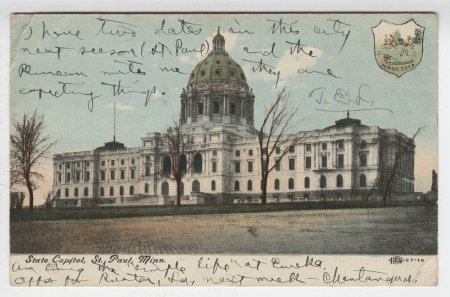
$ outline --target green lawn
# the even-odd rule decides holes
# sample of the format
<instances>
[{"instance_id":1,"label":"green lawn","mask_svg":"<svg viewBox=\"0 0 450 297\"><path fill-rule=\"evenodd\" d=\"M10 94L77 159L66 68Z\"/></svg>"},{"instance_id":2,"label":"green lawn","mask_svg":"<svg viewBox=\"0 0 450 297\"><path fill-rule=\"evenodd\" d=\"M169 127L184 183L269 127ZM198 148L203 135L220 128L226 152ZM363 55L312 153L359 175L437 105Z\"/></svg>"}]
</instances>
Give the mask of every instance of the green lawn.
<instances>
[{"instance_id":1,"label":"green lawn","mask_svg":"<svg viewBox=\"0 0 450 297\"><path fill-rule=\"evenodd\" d=\"M287 203L265 204L267 205L255 204L215 205L214 206L194 205L183 205L179 207L173 206L141 206L80 208L65 208L57 209L35 208L32 212L28 209L14 210L10 210L10 221L45 220L87 219L125 218L130 217L165 216L190 215L219 214L236 213L265 212L299 210L322 209L357 208L386 207L424 204L424 202L409 201L403 202L396 201L384 204L380 202L352 201L314 201L316 202Z\"/></svg>"}]
</instances>

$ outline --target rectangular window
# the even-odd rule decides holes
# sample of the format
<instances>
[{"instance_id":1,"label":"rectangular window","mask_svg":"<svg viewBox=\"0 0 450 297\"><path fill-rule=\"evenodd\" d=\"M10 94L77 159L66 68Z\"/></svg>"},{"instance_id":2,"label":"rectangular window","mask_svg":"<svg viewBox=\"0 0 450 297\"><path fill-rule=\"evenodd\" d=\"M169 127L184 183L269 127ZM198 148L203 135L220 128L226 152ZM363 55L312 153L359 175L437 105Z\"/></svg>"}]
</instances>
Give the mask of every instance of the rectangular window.
<instances>
[{"instance_id":1,"label":"rectangular window","mask_svg":"<svg viewBox=\"0 0 450 297\"><path fill-rule=\"evenodd\" d=\"M111 180L115 180L115 170L111 170L110 173L110 178Z\"/></svg>"},{"instance_id":2,"label":"rectangular window","mask_svg":"<svg viewBox=\"0 0 450 297\"><path fill-rule=\"evenodd\" d=\"M362 140L360 144L360 148L362 149L366 149L367 147L367 142L364 140Z\"/></svg>"},{"instance_id":3,"label":"rectangular window","mask_svg":"<svg viewBox=\"0 0 450 297\"><path fill-rule=\"evenodd\" d=\"M59 164L58 167L61 171L62 168L62 164Z\"/></svg>"},{"instance_id":4,"label":"rectangular window","mask_svg":"<svg viewBox=\"0 0 450 297\"><path fill-rule=\"evenodd\" d=\"M88 161L85 162L86 167L89 167L90 166L90 162Z\"/></svg>"},{"instance_id":5,"label":"rectangular window","mask_svg":"<svg viewBox=\"0 0 450 297\"><path fill-rule=\"evenodd\" d=\"M367 166L367 154L360 154L360 166Z\"/></svg>"},{"instance_id":6,"label":"rectangular window","mask_svg":"<svg viewBox=\"0 0 450 297\"><path fill-rule=\"evenodd\" d=\"M326 168L327 166L327 156L322 156L322 168Z\"/></svg>"},{"instance_id":7,"label":"rectangular window","mask_svg":"<svg viewBox=\"0 0 450 297\"><path fill-rule=\"evenodd\" d=\"M203 115L203 103L199 103L198 106L198 113L199 115Z\"/></svg>"},{"instance_id":8,"label":"rectangular window","mask_svg":"<svg viewBox=\"0 0 450 297\"><path fill-rule=\"evenodd\" d=\"M342 154L338 154L338 162L337 167L339 168L343 168L344 166L344 155Z\"/></svg>"},{"instance_id":9,"label":"rectangular window","mask_svg":"<svg viewBox=\"0 0 450 297\"><path fill-rule=\"evenodd\" d=\"M61 173L58 173L58 183L61 183L62 177Z\"/></svg>"},{"instance_id":10,"label":"rectangular window","mask_svg":"<svg viewBox=\"0 0 450 297\"><path fill-rule=\"evenodd\" d=\"M146 165L145 168L145 176L150 176L150 165Z\"/></svg>"},{"instance_id":11,"label":"rectangular window","mask_svg":"<svg viewBox=\"0 0 450 297\"><path fill-rule=\"evenodd\" d=\"M280 147L276 147L276 154L280 154L281 152L281 148Z\"/></svg>"},{"instance_id":12,"label":"rectangular window","mask_svg":"<svg viewBox=\"0 0 450 297\"><path fill-rule=\"evenodd\" d=\"M276 171L280 171L281 167L281 161L280 159L276 159L275 162L275 169Z\"/></svg>"},{"instance_id":13,"label":"rectangular window","mask_svg":"<svg viewBox=\"0 0 450 297\"><path fill-rule=\"evenodd\" d=\"M66 183L70 182L71 177L69 172L68 174L67 172L66 177L65 183L66 181Z\"/></svg>"},{"instance_id":14,"label":"rectangular window","mask_svg":"<svg viewBox=\"0 0 450 297\"><path fill-rule=\"evenodd\" d=\"M236 104L233 102L231 102L230 105L230 114L235 114L236 112Z\"/></svg>"},{"instance_id":15,"label":"rectangular window","mask_svg":"<svg viewBox=\"0 0 450 297\"><path fill-rule=\"evenodd\" d=\"M295 147L294 146L290 146L289 148L289 152L292 153L296 152L295 151Z\"/></svg>"},{"instance_id":16,"label":"rectangular window","mask_svg":"<svg viewBox=\"0 0 450 297\"><path fill-rule=\"evenodd\" d=\"M289 170L295 170L295 160L294 158L290 158L289 161Z\"/></svg>"},{"instance_id":17,"label":"rectangular window","mask_svg":"<svg viewBox=\"0 0 450 297\"><path fill-rule=\"evenodd\" d=\"M123 159L120 160L121 165L124 165L125 164L125 160Z\"/></svg>"},{"instance_id":18,"label":"rectangular window","mask_svg":"<svg viewBox=\"0 0 450 297\"><path fill-rule=\"evenodd\" d=\"M253 149L249 149L248 155L251 156L253 156Z\"/></svg>"},{"instance_id":19,"label":"rectangular window","mask_svg":"<svg viewBox=\"0 0 450 297\"><path fill-rule=\"evenodd\" d=\"M135 159L133 157L131 160L131 164L134 165L135 163Z\"/></svg>"},{"instance_id":20,"label":"rectangular window","mask_svg":"<svg viewBox=\"0 0 450 297\"><path fill-rule=\"evenodd\" d=\"M339 140L338 139L337 144L338 149L344 149L344 141L343 140Z\"/></svg>"},{"instance_id":21,"label":"rectangular window","mask_svg":"<svg viewBox=\"0 0 450 297\"><path fill-rule=\"evenodd\" d=\"M253 161L248 161L248 172L251 173L253 172Z\"/></svg>"},{"instance_id":22,"label":"rectangular window","mask_svg":"<svg viewBox=\"0 0 450 297\"><path fill-rule=\"evenodd\" d=\"M311 157L309 156L308 155L305 159L305 168L310 169L311 167Z\"/></svg>"},{"instance_id":23,"label":"rectangular window","mask_svg":"<svg viewBox=\"0 0 450 297\"><path fill-rule=\"evenodd\" d=\"M85 172L85 182L89 182L90 180L90 172Z\"/></svg>"},{"instance_id":24,"label":"rectangular window","mask_svg":"<svg viewBox=\"0 0 450 297\"><path fill-rule=\"evenodd\" d=\"M70 169L68 168L70 168L70 163L66 163L66 168Z\"/></svg>"},{"instance_id":25,"label":"rectangular window","mask_svg":"<svg viewBox=\"0 0 450 297\"><path fill-rule=\"evenodd\" d=\"M146 162L149 162L150 160L150 155L146 155L145 158Z\"/></svg>"},{"instance_id":26,"label":"rectangular window","mask_svg":"<svg viewBox=\"0 0 450 297\"><path fill-rule=\"evenodd\" d=\"M327 143L323 142L325 143L322 143L322 150L327 150Z\"/></svg>"},{"instance_id":27,"label":"rectangular window","mask_svg":"<svg viewBox=\"0 0 450 297\"><path fill-rule=\"evenodd\" d=\"M240 162L236 162L234 163L235 167L235 173L240 173Z\"/></svg>"},{"instance_id":28,"label":"rectangular window","mask_svg":"<svg viewBox=\"0 0 450 297\"><path fill-rule=\"evenodd\" d=\"M311 144L305 144L305 150L309 152L310 150L311 152Z\"/></svg>"},{"instance_id":29,"label":"rectangular window","mask_svg":"<svg viewBox=\"0 0 450 297\"><path fill-rule=\"evenodd\" d=\"M105 161L103 159L101 162L101 166L105 166Z\"/></svg>"},{"instance_id":30,"label":"rectangular window","mask_svg":"<svg viewBox=\"0 0 450 297\"><path fill-rule=\"evenodd\" d=\"M103 182L105 179L105 172L103 169L100 173L101 178L100 178Z\"/></svg>"},{"instance_id":31,"label":"rectangular window","mask_svg":"<svg viewBox=\"0 0 450 297\"><path fill-rule=\"evenodd\" d=\"M267 148L262 148L262 154L266 154L267 152Z\"/></svg>"},{"instance_id":32,"label":"rectangular window","mask_svg":"<svg viewBox=\"0 0 450 297\"><path fill-rule=\"evenodd\" d=\"M214 161L212 163L212 172L215 173L217 172L217 163L218 162Z\"/></svg>"},{"instance_id":33,"label":"rectangular window","mask_svg":"<svg viewBox=\"0 0 450 297\"><path fill-rule=\"evenodd\" d=\"M235 152L235 157L240 157L240 152L241 151L237 150Z\"/></svg>"},{"instance_id":34,"label":"rectangular window","mask_svg":"<svg viewBox=\"0 0 450 297\"><path fill-rule=\"evenodd\" d=\"M126 170L122 169L120 171L120 179L123 179L121 180L125 179L125 171Z\"/></svg>"},{"instance_id":35,"label":"rectangular window","mask_svg":"<svg viewBox=\"0 0 450 297\"><path fill-rule=\"evenodd\" d=\"M79 182L80 180L80 175L81 175L79 171L77 171L75 177L75 182Z\"/></svg>"},{"instance_id":36,"label":"rectangular window","mask_svg":"<svg viewBox=\"0 0 450 297\"><path fill-rule=\"evenodd\" d=\"M212 153L213 156L217 156L217 151L215 150L213 150Z\"/></svg>"},{"instance_id":37,"label":"rectangular window","mask_svg":"<svg viewBox=\"0 0 450 297\"><path fill-rule=\"evenodd\" d=\"M110 162L112 167L113 166L115 165L115 160L111 160Z\"/></svg>"},{"instance_id":38,"label":"rectangular window","mask_svg":"<svg viewBox=\"0 0 450 297\"><path fill-rule=\"evenodd\" d=\"M133 168L134 169L130 169L130 178L133 179L135 178L135 169Z\"/></svg>"},{"instance_id":39,"label":"rectangular window","mask_svg":"<svg viewBox=\"0 0 450 297\"><path fill-rule=\"evenodd\" d=\"M80 166L80 162L77 162L76 165L77 168L81 167Z\"/></svg>"}]
</instances>

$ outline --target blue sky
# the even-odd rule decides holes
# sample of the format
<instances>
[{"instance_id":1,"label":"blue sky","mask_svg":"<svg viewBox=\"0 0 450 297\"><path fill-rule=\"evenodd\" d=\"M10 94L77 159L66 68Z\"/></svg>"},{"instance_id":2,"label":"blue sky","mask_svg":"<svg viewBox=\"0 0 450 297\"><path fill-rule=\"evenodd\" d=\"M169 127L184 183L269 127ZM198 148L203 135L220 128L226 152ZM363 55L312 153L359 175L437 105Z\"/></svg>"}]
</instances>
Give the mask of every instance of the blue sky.
<instances>
[{"instance_id":1,"label":"blue sky","mask_svg":"<svg viewBox=\"0 0 450 297\"><path fill-rule=\"evenodd\" d=\"M351 103L349 109L373 109L368 111L351 112L351 116L360 119L366 125L397 129L410 137L419 126L425 128L417 139L416 158L416 190L428 191L431 181L431 170L437 167L437 26L435 15L357 14L262 14L258 15L224 14L218 15L50 15L20 16L12 20L11 45L11 87L10 94L11 122L36 109L46 115L46 131L58 142L53 152L90 150L112 139L113 103L117 103L117 139L129 147L139 146L142 135L150 131L162 131L178 116L180 105L179 97L194 66L205 56L191 51L209 45L219 26L226 40L226 49L232 58L241 65L255 96L255 126L260 123L265 105L270 103L284 85L290 91L290 100L301 107L297 117L299 130L319 129L331 125L337 119L345 116L345 112L325 112L320 110L346 110L347 106L334 100L335 90L342 89L354 101L359 94L367 102ZM382 70L375 62L372 29L383 19L393 23L403 23L412 19L425 28L423 58L417 67L399 78ZM19 90L45 89L62 90L59 82L78 84L66 86L72 91L82 93L92 92L101 97L95 99L92 113L88 108L89 95L64 95L56 99L44 93L39 100L37 92L21 95ZM19 74L20 65L30 65L30 73L52 71L81 72L85 75L60 76ZM110 84L117 84L120 79L122 86L130 86L127 90L146 91L152 93L146 107L146 94L131 93L114 96ZM106 75L102 72L128 71L129 60L133 62L134 72L138 68L146 74ZM55 49L55 46L67 48L61 50L60 59L55 53L29 55L38 48ZM100 47L105 50L127 51L120 55L90 54L92 47L98 52ZM276 88L277 76L255 68L261 60L267 68L280 73ZM299 41L303 50L291 54L290 49ZM178 69L185 74L160 71L163 67ZM247 31L254 34L230 34L230 27L235 31ZM53 31L71 33L55 38ZM124 34L120 36L108 34L117 30ZM43 37L43 25L50 32ZM180 20L187 21L183 32ZM284 24L285 31L279 27L280 21ZM102 30L103 19L108 20ZM340 100L346 101L348 97L343 96ZM164 47L164 58L160 52ZM49 189L48 180L44 188ZM164 29L159 31L164 21ZM319 103L322 92L323 100Z\"/></svg>"}]
</instances>

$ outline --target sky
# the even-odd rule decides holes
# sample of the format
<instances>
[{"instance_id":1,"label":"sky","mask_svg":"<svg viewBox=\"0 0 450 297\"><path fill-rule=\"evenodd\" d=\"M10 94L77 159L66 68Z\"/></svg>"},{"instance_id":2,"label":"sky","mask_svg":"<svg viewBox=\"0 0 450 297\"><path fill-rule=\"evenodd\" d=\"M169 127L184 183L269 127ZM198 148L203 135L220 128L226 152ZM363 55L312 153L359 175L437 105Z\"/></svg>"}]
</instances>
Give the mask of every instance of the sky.
<instances>
[{"instance_id":1,"label":"sky","mask_svg":"<svg viewBox=\"0 0 450 297\"><path fill-rule=\"evenodd\" d=\"M262 14L170 15L18 15L11 19L10 112L10 123L35 110L45 116L47 134L57 141L52 153L92 150L113 138L113 104L117 103L117 121L116 138L128 147L140 146L140 138L148 132L164 130L179 115L181 90L186 87L190 72L205 56L218 27L225 38L225 47L230 56L243 67L249 86L255 95L255 125L260 124L265 106L273 101L277 93L284 87L289 91L291 101L300 107L297 117L298 130L320 129L332 125L335 120L344 117L348 106L352 117L360 119L365 125L396 129L409 137L420 127L425 127L416 140L416 191L428 191L431 185L431 169L437 169L437 106L438 102L437 73L437 30L436 17L431 14L315 14ZM422 59L415 69L398 77L381 69L375 60L372 28L382 21L399 24L412 20L425 28ZM48 175L37 195L38 199L51 189L52 177ZM51 158L41 163L44 172L51 172ZM125 93L115 94L112 86L120 82ZM62 92L64 86L69 94L51 96L47 91ZM61 75L44 74L61 70ZM93 97L94 104L89 106L89 100Z\"/></svg>"}]
</instances>

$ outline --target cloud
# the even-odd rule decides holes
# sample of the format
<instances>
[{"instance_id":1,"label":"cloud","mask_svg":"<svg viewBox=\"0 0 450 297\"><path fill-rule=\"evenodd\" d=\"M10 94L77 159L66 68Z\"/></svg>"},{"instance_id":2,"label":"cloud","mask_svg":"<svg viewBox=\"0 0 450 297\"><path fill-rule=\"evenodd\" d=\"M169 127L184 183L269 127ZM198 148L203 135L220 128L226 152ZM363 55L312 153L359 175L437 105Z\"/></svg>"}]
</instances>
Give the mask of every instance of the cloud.
<instances>
[{"instance_id":1,"label":"cloud","mask_svg":"<svg viewBox=\"0 0 450 297\"><path fill-rule=\"evenodd\" d=\"M276 70L281 72L282 79L288 79L289 76L296 75L299 69L307 69L314 65L320 57L322 53L322 51L316 48L309 47L305 47L304 50L307 53L312 52L315 57L312 57L304 53L294 54L291 55L290 50L286 50L283 55L279 59L276 68Z\"/></svg>"},{"instance_id":2,"label":"cloud","mask_svg":"<svg viewBox=\"0 0 450 297\"><path fill-rule=\"evenodd\" d=\"M298 74L299 69L311 69L312 66L315 65L322 54L322 50L311 47L304 47L302 52L291 54L290 48L286 50L277 61L270 61L266 58L262 58L261 62L265 64L262 70L258 63L261 59L260 58L251 60L256 63L246 62L242 66L242 67L247 76L247 79L251 81L258 81L273 82L273 87L274 89L278 78L277 88L279 88L287 85L289 79ZM263 49L260 51L270 51L270 49ZM307 55L311 52L313 53L313 57ZM273 73L268 73L270 71Z\"/></svg>"},{"instance_id":3,"label":"cloud","mask_svg":"<svg viewBox=\"0 0 450 297\"><path fill-rule=\"evenodd\" d=\"M133 105L121 103L119 102L120 103L116 103L116 109L119 110L133 110L136 108ZM109 103L111 104L107 105L108 108L114 108L114 103Z\"/></svg>"}]
</instances>

